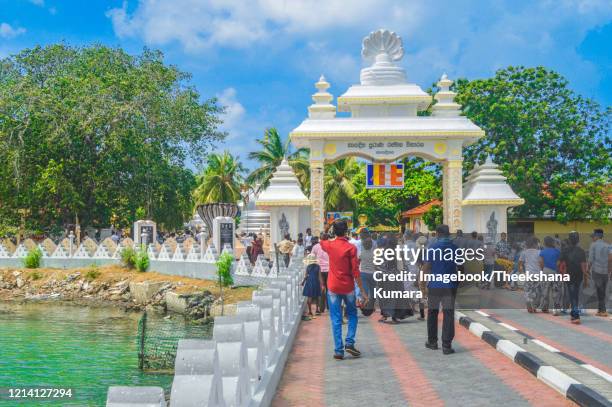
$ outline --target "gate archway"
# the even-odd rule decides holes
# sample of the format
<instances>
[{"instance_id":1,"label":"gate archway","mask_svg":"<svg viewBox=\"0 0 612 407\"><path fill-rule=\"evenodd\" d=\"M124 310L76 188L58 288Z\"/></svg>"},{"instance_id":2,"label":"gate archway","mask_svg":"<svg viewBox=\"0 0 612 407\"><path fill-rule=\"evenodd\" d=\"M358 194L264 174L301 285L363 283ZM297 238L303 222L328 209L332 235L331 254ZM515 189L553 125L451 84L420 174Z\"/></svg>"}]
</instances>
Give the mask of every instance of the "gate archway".
<instances>
[{"instance_id":1,"label":"gate archway","mask_svg":"<svg viewBox=\"0 0 612 407\"><path fill-rule=\"evenodd\" d=\"M462 226L462 156L463 148L484 136L484 131L460 113L460 106L454 102L455 93L449 89L453 82L443 75L438 83L439 90L433 98L416 84L408 83L404 69L395 64L404 56L401 38L393 32L382 29L371 33L363 40L362 55L366 60L372 61L372 65L361 70L360 83L352 86L337 100L338 107L332 104L333 96L326 90L331 86L322 75L315 85L317 91L313 96L314 104L308 107L308 118L290 133L291 141L296 147L310 148L312 224L313 233L318 234L323 230L324 212L323 170L325 164L347 156L358 156L374 162L387 163L408 155L420 156L441 165L443 177L443 218L453 232ZM336 117L337 111L350 113L349 117ZM431 115L418 115L431 107Z\"/></svg>"}]
</instances>

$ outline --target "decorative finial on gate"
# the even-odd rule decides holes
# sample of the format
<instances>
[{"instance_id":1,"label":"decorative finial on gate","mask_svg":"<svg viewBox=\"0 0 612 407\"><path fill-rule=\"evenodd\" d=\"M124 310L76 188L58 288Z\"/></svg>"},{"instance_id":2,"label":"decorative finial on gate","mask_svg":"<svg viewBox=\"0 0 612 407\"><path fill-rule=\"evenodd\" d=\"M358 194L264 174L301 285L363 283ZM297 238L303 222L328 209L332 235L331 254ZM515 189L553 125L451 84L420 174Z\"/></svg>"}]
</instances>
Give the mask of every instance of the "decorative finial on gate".
<instances>
[{"instance_id":1,"label":"decorative finial on gate","mask_svg":"<svg viewBox=\"0 0 612 407\"><path fill-rule=\"evenodd\" d=\"M372 66L362 69L360 77L362 85L375 85L373 86L402 84L406 83L406 75L404 70L400 67L396 66L395 62L402 59L404 52L401 37L394 32L384 29L380 29L371 33L363 39L362 46L362 57L367 60L374 62Z\"/></svg>"},{"instance_id":2,"label":"decorative finial on gate","mask_svg":"<svg viewBox=\"0 0 612 407\"><path fill-rule=\"evenodd\" d=\"M312 95L312 98L315 103L308 107L309 117L313 119L330 119L335 117L336 112L336 108L332 103L333 97L327 90L330 86L323 75L321 75L318 82L314 84L318 91Z\"/></svg>"},{"instance_id":3,"label":"decorative finial on gate","mask_svg":"<svg viewBox=\"0 0 612 407\"><path fill-rule=\"evenodd\" d=\"M460 116L460 105L454 102L455 95L457 94L449 89L453 85L453 81L449 79L446 73L444 73L437 84L439 90L434 97L437 102L432 109L433 116Z\"/></svg>"},{"instance_id":4,"label":"decorative finial on gate","mask_svg":"<svg viewBox=\"0 0 612 407\"><path fill-rule=\"evenodd\" d=\"M398 61L402 59L404 52L401 37L394 32L384 29L380 29L373 32L363 39L362 46L362 57L367 60L373 60L380 56L385 55L391 61Z\"/></svg>"}]
</instances>

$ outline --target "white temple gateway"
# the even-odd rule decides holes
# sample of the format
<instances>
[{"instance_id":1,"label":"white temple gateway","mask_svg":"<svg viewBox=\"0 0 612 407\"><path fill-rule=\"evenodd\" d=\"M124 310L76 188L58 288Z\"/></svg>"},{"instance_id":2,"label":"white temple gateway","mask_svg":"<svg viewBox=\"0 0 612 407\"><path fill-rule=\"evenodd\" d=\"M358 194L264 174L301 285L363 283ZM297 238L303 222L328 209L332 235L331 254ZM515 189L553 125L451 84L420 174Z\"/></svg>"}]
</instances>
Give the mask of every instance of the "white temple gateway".
<instances>
[{"instance_id":1,"label":"white temple gateway","mask_svg":"<svg viewBox=\"0 0 612 407\"><path fill-rule=\"evenodd\" d=\"M360 84L351 86L337 101L337 108L332 104L333 96L326 91L330 85L322 75L316 85L317 91L313 96L314 104L308 108L308 117L289 134L292 142L296 147L310 148L311 191L310 201L313 234L317 235L323 229L324 215L323 169L325 164L347 156L358 156L374 162L392 162L407 156L417 156L442 164L443 180L443 210L444 222L454 231L461 228L464 223L472 230L487 232L486 225L491 212L483 205L495 205L497 216L497 234L506 230L506 208L523 203L522 199L515 195L503 180L496 178L497 186L487 190L488 201L478 200L479 210L468 209L469 220L464 218L463 205L474 205L470 194L477 189L471 183L466 191L465 200L462 185L462 149L485 135L484 131L466 117L461 115L460 106L454 102L455 93L449 90L453 82L443 75L438 83L440 90L434 97L437 102L432 108L432 116L418 116L418 112L427 110L433 101L431 96L425 92L417 85L407 81L405 70L396 64L404 54L401 38L393 32L381 29L372 33L363 40L362 55L365 59L371 61L372 65L361 70ZM349 117L336 117L336 111L351 113ZM475 176L472 182L478 183L479 178ZM480 217L486 217L484 224Z\"/></svg>"}]
</instances>

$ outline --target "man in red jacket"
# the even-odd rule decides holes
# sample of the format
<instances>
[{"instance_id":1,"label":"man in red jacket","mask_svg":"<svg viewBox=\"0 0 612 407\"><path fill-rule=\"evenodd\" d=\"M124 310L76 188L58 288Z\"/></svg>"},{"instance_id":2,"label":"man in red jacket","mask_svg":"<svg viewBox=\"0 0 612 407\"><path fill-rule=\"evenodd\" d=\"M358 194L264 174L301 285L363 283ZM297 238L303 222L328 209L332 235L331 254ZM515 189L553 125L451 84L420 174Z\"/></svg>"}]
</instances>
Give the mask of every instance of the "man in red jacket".
<instances>
[{"instance_id":1,"label":"man in red jacket","mask_svg":"<svg viewBox=\"0 0 612 407\"><path fill-rule=\"evenodd\" d=\"M326 240L320 241L321 248L329 255L329 271L327 283L327 297L335 347L334 358L338 360L344 359L344 351L356 357L362 354L354 347L358 320L355 289L355 282L357 283L364 301L368 300L367 294L363 288L359 270L359 263L356 247L348 241L346 235L348 227L346 220L337 220L333 225L333 234L337 237L333 240ZM342 304L343 300L345 305L348 318L348 330L344 346L342 335Z\"/></svg>"}]
</instances>

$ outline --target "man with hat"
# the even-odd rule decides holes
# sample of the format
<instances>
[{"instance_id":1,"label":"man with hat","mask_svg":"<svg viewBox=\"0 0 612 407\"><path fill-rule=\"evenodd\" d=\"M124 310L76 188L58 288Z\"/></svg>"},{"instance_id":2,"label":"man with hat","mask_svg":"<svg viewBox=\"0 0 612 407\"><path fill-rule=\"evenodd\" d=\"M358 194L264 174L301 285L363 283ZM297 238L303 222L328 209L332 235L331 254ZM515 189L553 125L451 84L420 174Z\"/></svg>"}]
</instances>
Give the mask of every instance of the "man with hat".
<instances>
[{"instance_id":1,"label":"man with hat","mask_svg":"<svg viewBox=\"0 0 612 407\"><path fill-rule=\"evenodd\" d=\"M612 273L610 266L612 259L612 253L610 250L610 245L603 240L603 229L595 229L591 236L593 241L589 249L589 266L595 286L598 302L598 311L595 315L602 317L608 316L606 309L606 305L607 285Z\"/></svg>"}]
</instances>

